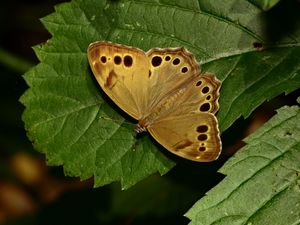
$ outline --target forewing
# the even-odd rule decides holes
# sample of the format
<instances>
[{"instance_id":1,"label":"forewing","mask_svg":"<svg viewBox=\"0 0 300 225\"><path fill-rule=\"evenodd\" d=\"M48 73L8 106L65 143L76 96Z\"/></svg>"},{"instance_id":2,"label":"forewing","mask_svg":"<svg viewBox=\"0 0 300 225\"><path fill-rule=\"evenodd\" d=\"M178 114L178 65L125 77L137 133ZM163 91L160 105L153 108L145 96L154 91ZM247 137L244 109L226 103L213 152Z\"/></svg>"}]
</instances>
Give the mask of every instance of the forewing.
<instances>
[{"instance_id":1,"label":"forewing","mask_svg":"<svg viewBox=\"0 0 300 225\"><path fill-rule=\"evenodd\" d=\"M135 119L139 120L147 108L149 88L149 61L144 52L139 49L107 42L97 42L90 44L88 50L88 60L96 79L104 91L118 106Z\"/></svg>"},{"instance_id":2,"label":"forewing","mask_svg":"<svg viewBox=\"0 0 300 225\"><path fill-rule=\"evenodd\" d=\"M198 64L193 55L184 48L173 48L161 49L155 48L150 50L146 53L149 60L150 68L149 87L150 85L149 96L149 102L147 110L145 112L145 116L148 116L151 121L160 119L172 115L180 115L195 112L210 112L214 114L218 109L218 101L220 85L220 81L212 74L201 72Z\"/></svg>"},{"instance_id":3,"label":"forewing","mask_svg":"<svg viewBox=\"0 0 300 225\"><path fill-rule=\"evenodd\" d=\"M151 90L150 88L148 112L151 113L156 108L175 90L179 87L183 85L189 78L190 80L192 74L199 73L200 69L198 64L195 59L193 55L184 48L169 48L163 49L157 48L153 48L146 53L149 61L150 67L149 79Z\"/></svg>"}]
</instances>

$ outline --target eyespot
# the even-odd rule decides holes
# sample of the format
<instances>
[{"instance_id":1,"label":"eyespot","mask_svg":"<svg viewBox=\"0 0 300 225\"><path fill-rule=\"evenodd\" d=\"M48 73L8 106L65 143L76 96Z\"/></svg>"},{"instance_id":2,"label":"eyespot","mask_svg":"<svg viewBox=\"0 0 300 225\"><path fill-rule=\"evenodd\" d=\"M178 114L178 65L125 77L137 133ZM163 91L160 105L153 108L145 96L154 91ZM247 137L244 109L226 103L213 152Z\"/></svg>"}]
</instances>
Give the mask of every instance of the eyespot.
<instances>
[{"instance_id":1,"label":"eyespot","mask_svg":"<svg viewBox=\"0 0 300 225\"><path fill-rule=\"evenodd\" d=\"M149 69L148 75L149 79L151 77L152 73L151 69L150 71Z\"/></svg>"},{"instance_id":2,"label":"eyespot","mask_svg":"<svg viewBox=\"0 0 300 225\"><path fill-rule=\"evenodd\" d=\"M208 139L208 136L205 134L200 134L198 137L199 142L200 141L204 141Z\"/></svg>"},{"instance_id":3,"label":"eyespot","mask_svg":"<svg viewBox=\"0 0 300 225\"><path fill-rule=\"evenodd\" d=\"M124 65L127 67L131 67L133 63L133 60L131 56L127 55L124 57Z\"/></svg>"},{"instance_id":4,"label":"eyespot","mask_svg":"<svg viewBox=\"0 0 300 225\"><path fill-rule=\"evenodd\" d=\"M204 133L208 131L208 126L206 125L202 125L198 126L196 130L198 131L196 132L203 133Z\"/></svg>"},{"instance_id":5,"label":"eyespot","mask_svg":"<svg viewBox=\"0 0 300 225\"><path fill-rule=\"evenodd\" d=\"M172 58L170 56L166 56L165 59L165 61L168 61Z\"/></svg>"},{"instance_id":6,"label":"eyespot","mask_svg":"<svg viewBox=\"0 0 300 225\"><path fill-rule=\"evenodd\" d=\"M106 63L107 61L107 60L106 56L101 56L100 60L101 60L102 63Z\"/></svg>"},{"instance_id":7,"label":"eyespot","mask_svg":"<svg viewBox=\"0 0 300 225\"><path fill-rule=\"evenodd\" d=\"M153 57L151 62L154 67L156 67L160 65L162 61L162 58L159 56L155 56Z\"/></svg>"},{"instance_id":8,"label":"eyespot","mask_svg":"<svg viewBox=\"0 0 300 225\"><path fill-rule=\"evenodd\" d=\"M114 63L117 65L121 64L122 60L120 56L119 57L118 55L114 57Z\"/></svg>"},{"instance_id":9,"label":"eyespot","mask_svg":"<svg viewBox=\"0 0 300 225\"><path fill-rule=\"evenodd\" d=\"M204 150L205 152L206 148L201 146L200 148L199 146L199 151L203 152Z\"/></svg>"},{"instance_id":10,"label":"eyespot","mask_svg":"<svg viewBox=\"0 0 300 225\"><path fill-rule=\"evenodd\" d=\"M201 79L200 82L199 80L196 84L196 86L200 86L202 83Z\"/></svg>"},{"instance_id":11,"label":"eyespot","mask_svg":"<svg viewBox=\"0 0 300 225\"><path fill-rule=\"evenodd\" d=\"M209 92L209 88L210 87L206 86L202 89L202 93L205 94Z\"/></svg>"},{"instance_id":12,"label":"eyespot","mask_svg":"<svg viewBox=\"0 0 300 225\"><path fill-rule=\"evenodd\" d=\"M183 67L181 70L182 73L186 73L188 70L188 68L187 67Z\"/></svg>"},{"instance_id":13,"label":"eyespot","mask_svg":"<svg viewBox=\"0 0 300 225\"><path fill-rule=\"evenodd\" d=\"M175 58L172 63L174 64L172 65L178 65L180 63L180 59L179 58Z\"/></svg>"},{"instance_id":14,"label":"eyespot","mask_svg":"<svg viewBox=\"0 0 300 225\"><path fill-rule=\"evenodd\" d=\"M209 111L210 109L210 104L209 103L205 103L200 106L200 111L205 112Z\"/></svg>"},{"instance_id":15,"label":"eyespot","mask_svg":"<svg viewBox=\"0 0 300 225\"><path fill-rule=\"evenodd\" d=\"M206 98L206 100L210 100L211 99L211 95L208 95Z\"/></svg>"}]
</instances>

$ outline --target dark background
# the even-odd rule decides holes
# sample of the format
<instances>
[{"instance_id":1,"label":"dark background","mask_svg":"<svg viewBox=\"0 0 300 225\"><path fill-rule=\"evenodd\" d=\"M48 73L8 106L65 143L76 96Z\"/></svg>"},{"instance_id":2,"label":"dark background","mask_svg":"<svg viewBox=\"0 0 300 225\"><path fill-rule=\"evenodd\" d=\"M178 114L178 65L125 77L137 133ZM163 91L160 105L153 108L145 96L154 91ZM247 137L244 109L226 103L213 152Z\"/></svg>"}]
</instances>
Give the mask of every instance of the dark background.
<instances>
[{"instance_id":1,"label":"dark background","mask_svg":"<svg viewBox=\"0 0 300 225\"><path fill-rule=\"evenodd\" d=\"M226 159L244 144L240 140L252 132L274 114L274 109L285 104L294 104L299 93L295 92L286 97L282 95L258 108L247 120L240 119L227 131L222 136L224 148L223 156L217 162L209 164L196 164L180 160L177 166L170 172L162 178L158 176L153 176L141 182L129 191L121 192L119 183L111 184L101 188L93 189L93 179L81 182L76 178L69 178L64 176L62 167L46 167L44 156L33 149L31 144L27 138L21 118L24 107L17 101L28 87L21 76L32 66L36 65L38 61L31 47L45 41L51 37L38 19L54 12L54 5L64 1L57 0L21 1L4 1L0 10L0 26L1 30L0 43L0 72L1 76L0 91L0 101L1 105L0 116L0 224L156 224L187 224L189 220L182 216L205 192L222 180L223 176L216 172ZM159 186L166 182L163 188Z\"/></svg>"}]
</instances>

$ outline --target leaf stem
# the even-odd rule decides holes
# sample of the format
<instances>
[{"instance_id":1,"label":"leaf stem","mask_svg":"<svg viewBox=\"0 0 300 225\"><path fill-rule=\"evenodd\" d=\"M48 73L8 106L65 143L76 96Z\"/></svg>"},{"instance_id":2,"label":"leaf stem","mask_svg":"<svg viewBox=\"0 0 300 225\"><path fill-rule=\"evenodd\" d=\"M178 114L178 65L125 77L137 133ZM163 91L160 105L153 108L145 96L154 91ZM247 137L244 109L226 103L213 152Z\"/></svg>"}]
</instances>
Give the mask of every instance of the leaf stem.
<instances>
[{"instance_id":1,"label":"leaf stem","mask_svg":"<svg viewBox=\"0 0 300 225\"><path fill-rule=\"evenodd\" d=\"M0 49L0 64L4 65L4 66L8 67L13 70L20 73L25 73L29 68L33 66L33 63L30 62L20 57L5 50L1 48Z\"/></svg>"}]
</instances>

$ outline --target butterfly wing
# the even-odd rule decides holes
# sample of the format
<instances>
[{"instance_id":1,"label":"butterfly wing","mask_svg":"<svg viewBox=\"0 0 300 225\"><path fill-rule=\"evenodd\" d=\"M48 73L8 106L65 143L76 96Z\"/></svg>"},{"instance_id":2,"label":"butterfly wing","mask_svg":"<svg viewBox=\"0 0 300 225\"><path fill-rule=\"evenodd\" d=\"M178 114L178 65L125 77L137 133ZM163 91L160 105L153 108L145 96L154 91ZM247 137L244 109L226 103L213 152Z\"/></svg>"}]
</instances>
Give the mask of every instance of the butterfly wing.
<instances>
[{"instance_id":1,"label":"butterfly wing","mask_svg":"<svg viewBox=\"0 0 300 225\"><path fill-rule=\"evenodd\" d=\"M185 115L198 112L209 113L215 114L218 110L219 104L218 106L219 91L221 82L215 78L212 74L206 73L198 73L196 74L190 74L187 80L182 83L169 91L162 99L152 110L146 117L140 120L140 124L146 126L156 121L158 121L168 117L172 117L176 116Z\"/></svg>"},{"instance_id":2,"label":"butterfly wing","mask_svg":"<svg viewBox=\"0 0 300 225\"><path fill-rule=\"evenodd\" d=\"M144 52L139 49L116 44L108 42L96 42L91 44L88 49L88 60L96 79L106 94L124 111L137 120L141 118L147 106L149 89L149 61Z\"/></svg>"},{"instance_id":3,"label":"butterfly wing","mask_svg":"<svg viewBox=\"0 0 300 225\"><path fill-rule=\"evenodd\" d=\"M217 159L221 151L221 143L217 120L214 114L218 109L218 103L220 83L212 74L196 71L193 73L188 73L182 82L179 76L180 84L174 87L165 95L148 116L140 121L140 124L146 126L151 135L162 145L171 152L184 158L195 161L206 162ZM176 77L174 77L175 82L176 84ZM177 75L182 77L182 74Z\"/></svg>"},{"instance_id":4,"label":"butterfly wing","mask_svg":"<svg viewBox=\"0 0 300 225\"><path fill-rule=\"evenodd\" d=\"M153 137L163 146L171 152L177 155L190 160L201 162L209 162L217 159L221 151L221 144L217 122L217 121L214 115L210 113L205 113L200 112L191 114L165 118L152 124L148 128L148 130Z\"/></svg>"},{"instance_id":5,"label":"butterfly wing","mask_svg":"<svg viewBox=\"0 0 300 225\"><path fill-rule=\"evenodd\" d=\"M158 107L158 105L165 101L165 100L170 94L175 89L181 86L189 79L191 75L199 72L200 68L193 55L184 48L169 48L163 49L157 48L153 48L146 53L149 61L150 68L149 87L150 85L149 102L147 111L145 114L153 112L154 109Z\"/></svg>"}]
</instances>

